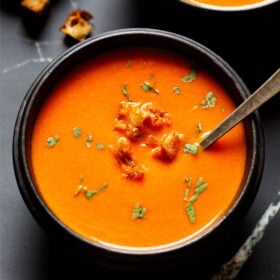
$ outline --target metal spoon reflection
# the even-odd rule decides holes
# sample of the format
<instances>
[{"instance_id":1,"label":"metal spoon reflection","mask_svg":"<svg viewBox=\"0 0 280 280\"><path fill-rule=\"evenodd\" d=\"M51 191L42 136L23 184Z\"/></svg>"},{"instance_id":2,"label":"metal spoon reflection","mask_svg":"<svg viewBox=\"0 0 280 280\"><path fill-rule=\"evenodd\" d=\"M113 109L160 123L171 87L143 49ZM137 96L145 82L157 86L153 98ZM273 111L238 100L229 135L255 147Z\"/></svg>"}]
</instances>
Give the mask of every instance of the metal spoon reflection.
<instances>
[{"instance_id":1,"label":"metal spoon reflection","mask_svg":"<svg viewBox=\"0 0 280 280\"><path fill-rule=\"evenodd\" d=\"M240 122L251 113L262 105L278 93L280 92L280 68L264 83L249 97L242 103L227 117L210 132L200 143L204 150L207 148L232 128Z\"/></svg>"}]
</instances>

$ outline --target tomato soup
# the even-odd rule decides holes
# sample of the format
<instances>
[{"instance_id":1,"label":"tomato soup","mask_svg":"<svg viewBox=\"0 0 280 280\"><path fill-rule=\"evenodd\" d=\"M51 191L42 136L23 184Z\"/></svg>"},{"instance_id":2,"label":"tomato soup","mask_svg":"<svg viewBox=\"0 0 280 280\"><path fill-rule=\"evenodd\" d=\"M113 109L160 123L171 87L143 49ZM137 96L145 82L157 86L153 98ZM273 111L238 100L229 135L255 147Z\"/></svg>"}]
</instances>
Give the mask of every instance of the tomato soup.
<instances>
[{"instance_id":1,"label":"tomato soup","mask_svg":"<svg viewBox=\"0 0 280 280\"><path fill-rule=\"evenodd\" d=\"M184 2L196 5L204 4L217 6L232 7L241 7L243 6L256 4L260 3L269 2L268 0L184 0Z\"/></svg>"},{"instance_id":2,"label":"tomato soup","mask_svg":"<svg viewBox=\"0 0 280 280\"><path fill-rule=\"evenodd\" d=\"M81 63L72 69L56 83L42 107L35 122L31 146L31 157L34 176L40 195L57 218L73 231L91 241L140 248L163 245L196 237L213 225L226 213L239 193L246 162L246 143L244 126L240 123L206 150L201 150L198 144L208 132L236 108L225 88L209 71L190 59L164 51L150 48L132 48L118 49L99 54Z\"/></svg>"}]
</instances>

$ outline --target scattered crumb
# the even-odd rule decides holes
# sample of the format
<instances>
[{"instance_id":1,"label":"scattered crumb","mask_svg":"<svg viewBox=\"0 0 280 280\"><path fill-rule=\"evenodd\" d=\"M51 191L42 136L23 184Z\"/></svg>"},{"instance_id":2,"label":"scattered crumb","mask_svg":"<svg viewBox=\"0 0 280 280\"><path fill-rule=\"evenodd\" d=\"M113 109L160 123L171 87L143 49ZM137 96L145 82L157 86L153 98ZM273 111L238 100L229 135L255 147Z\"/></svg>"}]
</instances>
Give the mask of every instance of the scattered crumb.
<instances>
[{"instance_id":1,"label":"scattered crumb","mask_svg":"<svg viewBox=\"0 0 280 280\"><path fill-rule=\"evenodd\" d=\"M75 9L69 14L60 30L63 33L79 41L83 41L90 33L92 31L93 27L89 22L89 20L93 18L93 15L88 12L84 10L79 9Z\"/></svg>"},{"instance_id":2,"label":"scattered crumb","mask_svg":"<svg viewBox=\"0 0 280 280\"><path fill-rule=\"evenodd\" d=\"M49 0L22 0L21 2L21 6L37 14L41 14L45 9L49 3L51 1Z\"/></svg>"}]
</instances>

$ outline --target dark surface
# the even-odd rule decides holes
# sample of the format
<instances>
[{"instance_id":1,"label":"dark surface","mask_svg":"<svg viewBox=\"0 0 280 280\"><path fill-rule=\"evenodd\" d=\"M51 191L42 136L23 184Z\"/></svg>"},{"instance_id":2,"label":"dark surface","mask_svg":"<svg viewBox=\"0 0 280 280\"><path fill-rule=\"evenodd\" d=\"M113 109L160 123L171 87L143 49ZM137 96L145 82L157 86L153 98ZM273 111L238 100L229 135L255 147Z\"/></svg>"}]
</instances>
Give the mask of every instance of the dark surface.
<instances>
[{"instance_id":1,"label":"dark surface","mask_svg":"<svg viewBox=\"0 0 280 280\"><path fill-rule=\"evenodd\" d=\"M112 271L98 266L70 253L50 239L34 220L21 198L15 179L12 163L12 139L14 125L19 107L32 82L40 72L52 59L75 43L60 33L59 29L67 15L76 6L75 1L53 1L47 12L39 17L25 12L19 8L19 0L1 1L1 51L0 134L0 186L1 190L0 203L0 279L10 280L65 279L88 279L120 276L136 278L150 276L173 278L179 275L186 279L209 279L221 263L231 258L252 232L256 224L273 201L279 200L280 184L280 150L279 146L280 132L280 96L276 96L260 109L265 135L266 149L264 173L258 194L250 210L238 227L232 234L230 241L200 262L172 270L145 274ZM280 65L280 4L249 12L220 14L213 12L199 11L195 9L171 6L169 1L135 0L111 0L89 1L77 1L79 8L86 9L94 15L92 36L111 30L130 27L151 27L175 32L196 40L213 50L232 66L252 91L262 84ZM238 275L237 279L252 279L257 280L280 279L280 214L278 213L265 229L263 237L254 248L253 252Z\"/></svg>"}]
</instances>

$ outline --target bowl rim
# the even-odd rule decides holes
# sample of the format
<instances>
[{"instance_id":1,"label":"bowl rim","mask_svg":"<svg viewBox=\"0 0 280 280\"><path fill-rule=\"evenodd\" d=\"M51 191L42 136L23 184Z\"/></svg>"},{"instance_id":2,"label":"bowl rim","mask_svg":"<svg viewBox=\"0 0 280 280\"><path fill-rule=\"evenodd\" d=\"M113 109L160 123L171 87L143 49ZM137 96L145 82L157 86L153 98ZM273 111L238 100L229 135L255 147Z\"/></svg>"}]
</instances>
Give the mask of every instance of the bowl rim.
<instances>
[{"instance_id":1,"label":"bowl rim","mask_svg":"<svg viewBox=\"0 0 280 280\"><path fill-rule=\"evenodd\" d=\"M39 91L53 76L57 69L68 63L72 63L82 52L92 50L96 45L105 43L110 50L112 45L110 42L114 40L122 45L123 41L129 37L133 40L137 40L145 45L155 45L159 47L159 43L151 42L149 38L155 39L156 37L160 41L170 41L172 46L177 43L182 49L187 47L207 59L215 64L211 65L226 74L232 81L242 98L246 97L250 94L246 86L240 77L226 61L207 47L192 39L182 35L168 31L150 28L122 28L96 35L71 47L57 57L44 68L31 85L26 94L19 109L14 128L12 155L15 175L21 195L30 211L41 227L51 234L55 231L58 237L63 237L63 241L67 244L69 242L76 247L92 255L92 249L99 257L105 256L110 259L115 254L119 259L126 258L127 255L142 259L143 255L151 257L155 255L165 258L166 253L172 254L177 256L179 251L183 251L186 245L195 251L198 239L202 243L212 238L212 236L220 227L227 228L232 222L236 223L238 216L235 212L237 208L239 213L245 214L252 204L258 190L262 175L264 163L264 137L259 113L256 111L251 115L250 120L253 151L251 151L251 160L253 163L248 171L248 177L244 183L244 187L229 211L215 225L204 232L185 243L181 242L175 246L161 246L158 248L148 247L143 250L134 247L127 250L122 246L108 246L90 241L76 233L61 222L48 208L36 190L28 165L28 140L26 136L31 116L32 107L38 96Z\"/></svg>"}]
</instances>

